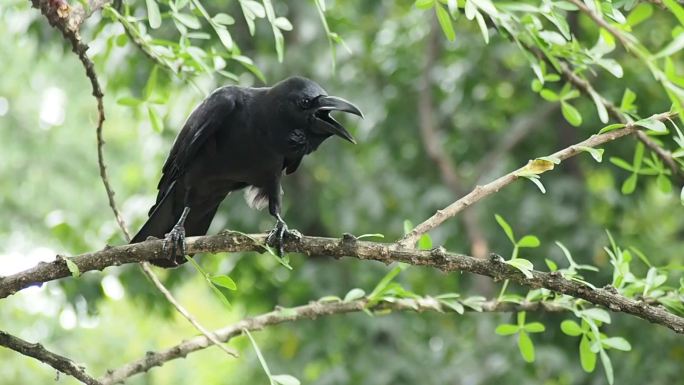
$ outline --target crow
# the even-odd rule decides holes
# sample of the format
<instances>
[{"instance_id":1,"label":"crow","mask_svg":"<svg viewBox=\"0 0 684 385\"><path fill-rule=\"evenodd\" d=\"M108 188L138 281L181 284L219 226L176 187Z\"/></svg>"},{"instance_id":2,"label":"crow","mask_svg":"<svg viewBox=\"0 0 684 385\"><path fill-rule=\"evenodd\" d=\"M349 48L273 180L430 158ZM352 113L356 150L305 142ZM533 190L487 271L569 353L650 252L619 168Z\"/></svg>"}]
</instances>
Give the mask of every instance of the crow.
<instances>
[{"instance_id":1,"label":"crow","mask_svg":"<svg viewBox=\"0 0 684 385\"><path fill-rule=\"evenodd\" d=\"M205 235L219 205L230 192L246 188L245 197L251 207L260 209L268 205L270 214L277 220L266 241L276 248L279 255L283 254L283 239L290 232L281 215L281 178L283 173L290 174L296 171L304 156L316 150L324 140L334 134L352 143L356 143L351 134L329 114L333 111L342 111L363 117L362 112L353 104L341 98L328 95L324 89L312 80L296 76L285 79L271 87L258 88L230 86L218 88L191 113L177 137L163 166L156 202L149 211L149 218L130 243L142 242L149 237L164 238L165 258L150 260L157 266L168 268L175 267L185 262L185 236Z\"/></svg>"}]
</instances>

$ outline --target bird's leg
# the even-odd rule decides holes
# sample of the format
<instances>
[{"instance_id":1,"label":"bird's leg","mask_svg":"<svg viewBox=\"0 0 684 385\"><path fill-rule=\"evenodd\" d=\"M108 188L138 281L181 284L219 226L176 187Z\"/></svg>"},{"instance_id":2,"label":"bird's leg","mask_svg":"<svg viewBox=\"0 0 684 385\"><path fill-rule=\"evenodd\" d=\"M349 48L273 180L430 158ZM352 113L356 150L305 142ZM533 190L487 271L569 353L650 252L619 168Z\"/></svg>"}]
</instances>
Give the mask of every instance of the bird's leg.
<instances>
[{"instance_id":1,"label":"bird's leg","mask_svg":"<svg viewBox=\"0 0 684 385\"><path fill-rule=\"evenodd\" d=\"M174 226L169 233L166 234L163 244L163 251L168 257L172 261L177 264L185 263L184 258L186 254L186 247L184 223L190 211L190 207L186 206L183 211L178 221Z\"/></svg>"}]
</instances>

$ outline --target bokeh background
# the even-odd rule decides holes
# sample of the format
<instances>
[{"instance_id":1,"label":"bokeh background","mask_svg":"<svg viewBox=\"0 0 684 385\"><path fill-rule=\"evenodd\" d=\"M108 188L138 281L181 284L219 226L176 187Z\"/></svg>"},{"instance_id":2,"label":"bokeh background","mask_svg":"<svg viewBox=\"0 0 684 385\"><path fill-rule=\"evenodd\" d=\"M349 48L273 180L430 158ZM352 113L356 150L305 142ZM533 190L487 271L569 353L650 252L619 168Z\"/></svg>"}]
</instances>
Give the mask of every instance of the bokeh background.
<instances>
[{"instance_id":1,"label":"bokeh background","mask_svg":"<svg viewBox=\"0 0 684 385\"><path fill-rule=\"evenodd\" d=\"M591 101L581 97L574 102L584 118L579 128L565 122L557 105L545 101L529 88L534 76L524 56L511 42L496 34L486 45L476 24L462 19L455 24L456 42L447 41L436 26L432 13L416 9L410 1L328 1L327 22L350 49L337 45L335 61L313 2L275 2L276 12L292 21L293 31L285 33L284 61L278 62L269 25L258 20L255 37L250 37L236 2L203 1L208 10L236 15L231 32L243 51L265 75L267 85L295 73L315 79L331 93L353 101L364 110L365 120L341 118L360 144L329 140L284 182L284 214L289 225L309 235L382 233L389 242L402 236L405 219L417 223L457 198L428 154L421 133L420 103L427 97L437 141L456 168L458 190L466 191L537 158L579 141L602 128ZM96 107L80 64L61 37L27 1L5 0L0 9L0 275L11 274L60 254L72 255L124 242L110 210L97 168L95 132ZM563 335L558 326L569 314L530 313L527 318L546 323L546 332L534 335L538 361L527 365L519 355L514 338L494 335L496 324L515 321L512 314L430 314L396 313L371 317L362 313L280 325L254 335L273 372L294 374L305 384L603 384L606 380L599 367L592 375L581 371L576 339ZM488 250L507 256L512 248L494 219L495 212L507 219L518 235L536 234L543 244L523 254L542 269L545 258L564 263L554 240L565 244L578 262L596 265L601 271L585 275L599 286L609 282L612 270L605 250L608 229L620 245L638 247L655 265L684 264L684 218L677 194L661 192L654 178L640 178L635 194L621 195L620 185L629 174L606 161L599 164L587 155L574 157L543 177L546 195L524 180L467 209ZM31 288L0 302L0 328L76 359L96 375L197 333L171 308L134 265ZM110 179L130 230L137 230L154 200L160 167L186 116L209 90L224 84L264 85L255 75L231 61L227 68L237 79L206 75L193 76L192 84L160 69L151 94L160 104L125 105L125 98L144 99L154 64L122 36L122 26L96 15L84 27L106 96L105 153ZM181 301L207 327L215 328L282 306L297 306L327 295L341 296L356 286L369 292L390 268L374 262L291 255L292 272L282 267L271 256L248 253L198 257L208 271L231 275L239 289L228 294L233 307L225 307L190 266L159 273ZM611 353L617 384L681 384L684 350L680 335L626 315L614 315L608 334L626 337L634 350ZM240 359L230 359L213 347L128 380L127 384L268 384L249 341L241 336L230 343L242 353ZM627 86L638 95L637 103L643 116L669 109L669 102L643 65L620 50L616 55L626 72L622 80L599 73L592 85L609 98L618 101ZM413 267L402 272L397 281L418 294L432 295L447 292L489 296L498 294L499 285L464 274L445 275L431 269ZM268 213L249 210L240 194L233 194L223 204L209 232L227 228L248 232L267 231L274 224ZM7 350L0 350L0 383L4 385L53 383L56 373L45 365ZM454 251L471 253L472 239L462 220L450 220L432 233L433 242ZM658 12L633 32L646 44L661 45L671 34L672 15ZM596 26L576 14L568 21L579 40L596 39ZM606 155L631 159L636 142L631 137L606 146ZM150 107L163 123L161 132L151 124ZM129 2L140 17L145 17L144 2ZM634 262L634 273L643 276L648 267ZM76 380L62 376L56 383L71 384ZM173 29L157 32L173 36Z\"/></svg>"}]
</instances>

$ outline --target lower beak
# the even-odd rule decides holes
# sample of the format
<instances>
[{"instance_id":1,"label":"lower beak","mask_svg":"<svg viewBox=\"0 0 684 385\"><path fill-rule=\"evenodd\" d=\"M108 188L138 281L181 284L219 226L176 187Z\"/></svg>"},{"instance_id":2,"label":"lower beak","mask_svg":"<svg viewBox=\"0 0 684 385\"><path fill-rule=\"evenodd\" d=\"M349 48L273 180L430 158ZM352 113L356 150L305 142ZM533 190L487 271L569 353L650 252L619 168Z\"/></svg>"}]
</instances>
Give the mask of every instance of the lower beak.
<instances>
[{"instance_id":1,"label":"lower beak","mask_svg":"<svg viewBox=\"0 0 684 385\"><path fill-rule=\"evenodd\" d=\"M330 111L340 111L353 114L363 118L362 112L353 104L341 98L330 96L322 96L316 99L317 105L315 115L319 122L319 129L330 134L336 135L352 143L356 143L351 134L338 122L330 116Z\"/></svg>"}]
</instances>

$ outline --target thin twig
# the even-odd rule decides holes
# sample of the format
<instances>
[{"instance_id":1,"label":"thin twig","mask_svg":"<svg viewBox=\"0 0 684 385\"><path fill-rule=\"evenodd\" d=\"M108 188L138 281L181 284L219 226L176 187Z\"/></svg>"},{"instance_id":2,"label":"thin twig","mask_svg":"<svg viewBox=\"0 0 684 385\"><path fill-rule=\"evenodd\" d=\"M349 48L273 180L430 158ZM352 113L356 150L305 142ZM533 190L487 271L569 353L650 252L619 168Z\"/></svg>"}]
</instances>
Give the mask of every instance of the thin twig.
<instances>
[{"instance_id":1,"label":"thin twig","mask_svg":"<svg viewBox=\"0 0 684 385\"><path fill-rule=\"evenodd\" d=\"M432 93L432 85L430 73L439 52L440 30L437 18L433 17L431 21L431 31L427 38L424 57L425 61L419 85L418 111L419 115L419 127L423 145L427 154L439 170L442 181L456 196L463 195L463 190L456 166L445 151L439 140L439 134L436 127L435 118L436 113ZM463 217L463 222L470 245L471 252L475 257L484 258L489 254L489 247L481 229L476 211L469 211Z\"/></svg>"},{"instance_id":2,"label":"thin twig","mask_svg":"<svg viewBox=\"0 0 684 385\"><path fill-rule=\"evenodd\" d=\"M466 255L446 252L440 248L431 251L399 247L395 244L360 241L351 236L338 239L307 236L288 240L284 246L284 251L337 258L349 257L365 260L373 260L385 263L402 262L413 265L434 267L445 272L461 271L490 277L496 281L508 279L526 288L541 288L583 299L593 304L603 306L613 311L629 314L667 327L680 334L684 333L684 319L658 306L653 306L645 302L626 297L610 289L594 289L582 283L566 279L560 274L532 271L529 279L513 266L501 262L498 258L479 259ZM119 246L70 258L82 272L101 270L109 266L140 262L164 257L163 240L150 240L141 243ZM247 235L235 232L223 232L216 235L187 238L187 250L189 254L252 251L264 252L266 234ZM63 257L51 262L42 264L8 277L0 277L0 299L27 287L53 280L71 276ZM628 135L636 128L629 127L605 134L612 134L618 137ZM607 141L604 135L594 137ZM572 148L574 154L583 150Z\"/></svg>"},{"instance_id":3,"label":"thin twig","mask_svg":"<svg viewBox=\"0 0 684 385\"><path fill-rule=\"evenodd\" d=\"M4 346L26 356L34 358L39 361L49 365L60 372L71 376L83 383L89 385L101 385L102 383L88 374L83 367L78 365L68 358L52 352L48 350L39 343L31 343L3 331L0 331L0 346Z\"/></svg>"},{"instance_id":4,"label":"thin twig","mask_svg":"<svg viewBox=\"0 0 684 385\"><path fill-rule=\"evenodd\" d=\"M424 234L430 231L441 224L446 220L453 217L467 207L496 192L510 184L519 178L519 174L525 171L526 165L503 176L485 185L479 185L472 191L443 209L439 210L432 216L417 226L396 243L402 247L410 247ZM624 136L632 134L639 131L638 127L629 122L624 128L599 135L595 135L584 141L568 147L550 155L549 158L555 158L561 161L581 153L583 147L596 147ZM674 113L669 112L655 115L651 118L663 121L677 115Z\"/></svg>"},{"instance_id":5,"label":"thin twig","mask_svg":"<svg viewBox=\"0 0 684 385\"><path fill-rule=\"evenodd\" d=\"M244 319L232 325L217 330L213 332L221 341L227 342L233 338L242 334L244 330L257 331L273 325L307 319L316 319L320 317L369 310L431 312L454 312L453 308L444 305L436 299L431 297L422 297L413 299L398 299L391 302L383 301L369 307L369 300L365 298L346 302L313 302L307 305L277 310L257 316ZM137 360L110 371L100 379L103 385L110 385L120 383L137 374L144 372L178 358L183 358L192 353L206 348L211 345L205 336L197 336L165 350L157 352L147 352L143 358ZM552 303L534 302L525 302L519 305L494 301L488 301L481 304L481 311L488 312L532 311L542 310L552 312L560 312L568 310ZM467 311L474 311L470 308L463 307Z\"/></svg>"}]
</instances>

